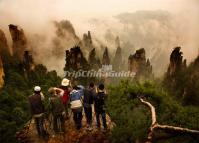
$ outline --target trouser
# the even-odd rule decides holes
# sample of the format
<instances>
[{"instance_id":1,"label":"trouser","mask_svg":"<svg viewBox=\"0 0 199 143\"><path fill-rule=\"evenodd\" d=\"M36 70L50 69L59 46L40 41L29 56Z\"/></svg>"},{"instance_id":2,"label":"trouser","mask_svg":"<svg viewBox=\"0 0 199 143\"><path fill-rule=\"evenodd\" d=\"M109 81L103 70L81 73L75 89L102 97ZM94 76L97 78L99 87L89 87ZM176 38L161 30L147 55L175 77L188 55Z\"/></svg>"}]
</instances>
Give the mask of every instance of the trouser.
<instances>
[{"instance_id":1,"label":"trouser","mask_svg":"<svg viewBox=\"0 0 199 143\"><path fill-rule=\"evenodd\" d=\"M35 120L36 127L38 135L44 137L45 137L46 133L46 131L44 129L44 117L42 116L40 117L36 117L34 118Z\"/></svg>"},{"instance_id":2,"label":"trouser","mask_svg":"<svg viewBox=\"0 0 199 143\"><path fill-rule=\"evenodd\" d=\"M75 123L77 129L80 129L82 126L82 108L77 108L79 109L72 109L73 113L73 119Z\"/></svg>"},{"instance_id":3,"label":"trouser","mask_svg":"<svg viewBox=\"0 0 199 143\"><path fill-rule=\"evenodd\" d=\"M84 107L85 114L86 116L87 124L91 125L92 123L92 107L91 106L89 107Z\"/></svg>"},{"instance_id":4,"label":"trouser","mask_svg":"<svg viewBox=\"0 0 199 143\"><path fill-rule=\"evenodd\" d=\"M100 114L101 116L104 128L105 130L107 128L106 119L106 115L105 111L101 111L103 112L96 112L96 117L97 125L100 129L101 124L100 121Z\"/></svg>"},{"instance_id":5,"label":"trouser","mask_svg":"<svg viewBox=\"0 0 199 143\"><path fill-rule=\"evenodd\" d=\"M68 114L69 110L68 112L69 104L67 103L65 103L64 106L66 118L67 120L69 117L69 112Z\"/></svg>"},{"instance_id":6,"label":"trouser","mask_svg":"<svg viewBox=\"0 0 199 143\"><path fill-rule=\"evenodd\" d=\"M53 130L56 132L65 132L65 124L64 126L65 121L64 116L61 114L57 114L59 115L54 115L53 118Z\"/></svg>"}]
</instances>

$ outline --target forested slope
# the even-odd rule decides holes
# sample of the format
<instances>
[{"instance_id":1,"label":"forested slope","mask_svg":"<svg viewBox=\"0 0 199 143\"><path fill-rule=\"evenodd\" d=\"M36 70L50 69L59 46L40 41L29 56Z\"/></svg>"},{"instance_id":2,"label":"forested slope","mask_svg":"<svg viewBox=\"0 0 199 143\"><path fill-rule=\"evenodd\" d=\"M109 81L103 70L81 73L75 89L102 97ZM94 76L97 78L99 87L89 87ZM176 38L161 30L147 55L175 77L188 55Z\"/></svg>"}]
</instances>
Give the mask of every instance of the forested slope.
<instances>
[{"instance_id":1,"label":"forested slope","mask_svg":"<svg viewBox=\"0 0 199 143\"><path fill-rule=\"evenodd\" d=\"M156 84L153 82L146 82L142 84L137 83L133 83L126 81L122 81L119 85L115 86L110 86L109 90L109 94L108 107L110 115L112 119L117 125L112 132L112 141L117 143L126 142L136 142L134 141L144 142L146 141L151 122L151 113L149 109L143 104L141 102L138 97L141 95L145 100L149 102L155 107L157 116L157 120L159 124L162 124L187 128L192 129L199 130L199 111L198 107L189 105L190 106L183 106L181 102L176 100L175 98L165 92L160 85ZM195 143L199 141L198 136L187 134L181 134L173 132L157 131L153 139L154 142L166 143L167 142L172 143L176 142L187 143Z\"/></svg>"},{"instance_id":2,"label":"forested slope","mask_svg":"<svg viewBox=\"0 0 199 143\"><path fill-rule=\"evenodd\" d=\"M31 119L29 112L28 96L30 96L33 92L33 87L36 85L40 85L42 88L43 93L47 96L47 89L52 86L56 86L60 84L60 79L57 75L55 71L48 72L45 66L41 65L35 65L35 69L28 72L25 72L21 66L18 62L13 62L8 64L5 63L4 66L5 76L4 80L5 84L3 88L1 89L0 94L0 103L1 107L0 112L0 135L1 133L0 142L8 143L15 142L16 142L15 133L22 128L27 121Z\"/></svg>"}]
</instances>

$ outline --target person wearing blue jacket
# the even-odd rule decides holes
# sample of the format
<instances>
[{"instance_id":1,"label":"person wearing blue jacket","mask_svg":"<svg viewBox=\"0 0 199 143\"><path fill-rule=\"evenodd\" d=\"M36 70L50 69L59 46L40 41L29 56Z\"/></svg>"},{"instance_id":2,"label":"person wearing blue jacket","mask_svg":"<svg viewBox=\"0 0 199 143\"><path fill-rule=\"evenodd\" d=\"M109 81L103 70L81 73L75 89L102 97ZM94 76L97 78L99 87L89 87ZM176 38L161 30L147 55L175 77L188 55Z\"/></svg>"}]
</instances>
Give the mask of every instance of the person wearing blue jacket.
<instances>
[{"instance_id":1,"label":"person wearing blue jacket","mask_svg":"<svg viewBox=\"0 0 199 143\"><path fill-rule=\"evenodd\" d=\"M70 101L71 109L73 113L73 119L75 123L76 127L78 130L81 129L82 125L82 112L83 108L82 101L82 96L80 91L80 87L79 89L76 85L72 88L74 89L70 92Z\"/></svg>"}]
</instances>

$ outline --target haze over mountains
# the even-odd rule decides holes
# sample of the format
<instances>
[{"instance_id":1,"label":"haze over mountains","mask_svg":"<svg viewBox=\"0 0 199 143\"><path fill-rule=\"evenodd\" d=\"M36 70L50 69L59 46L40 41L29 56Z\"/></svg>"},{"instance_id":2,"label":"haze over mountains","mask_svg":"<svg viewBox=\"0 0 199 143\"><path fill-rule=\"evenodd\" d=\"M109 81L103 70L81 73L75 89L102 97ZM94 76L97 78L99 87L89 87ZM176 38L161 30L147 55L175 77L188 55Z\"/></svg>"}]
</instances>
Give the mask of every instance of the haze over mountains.
<instances>
[{"instance_id":1,"label":"haze over mountains","mask_svg":"<svg viewBox=\"0 0 199 143\"><path fill-rule=\"evenodd\" d=\"M107 46L110 50L110 55L113 56L116 50L115 39L118 35L120 38L122 51L124 57L127 57L138 49L141 48L145 48L147 57L149 58L153 67L155 75L162 75L168 65L169 54L175 46L181 46L185 57L190 63L198 54L198 49L199 45L196 39L197 35L197 26L198 22L194 15L196 7L191 7L183 2L176 1L176 8L181 7L180 12L176 13L170 10L156 10L162 8L162 6L155 8L151 8L151 10L145 10L141 8L136 11L129 11L128 6L126 11L120 9L114 13L107 13L107 15L94 15L95 11L91 14L92 9L84 6L81 2L77 3L77 7L83 6L79 10L83 12L79 17L71 15L71 12L64 11L60 12L57 5L53 6L46 3L46 9L50 7L54 11L44 12L38 2L38 9L35 13L31 12L25 13L16 8L19 7L26 9L26 2L23 1L18 3L14 1L10 7L11 2L2 1L3 5L8 7L8 10L0 6L0 18L5 20L0 21L1 29L5 32L8 40L8 44L11 46L10 37L7 25L12 23L20 26L24 31L29 43L29 49L33 52L36 62L42 62L50 69L56 69L61 74L63 74L64 58L65 50L70 48L74 45L78 44L83 37L83 33L87 33L87 31L91 31L91 35L93 39L93 43L96 48L97 53L100 58L102 57L103 49ZM105 8L101 7L102 14L108 10ZM68 20L67 25L63 25L62 20ZM89 50L83 50L87 58ZM85 16L85 12L89 12L90 17ZM104 3L104 5L110 5L115 3ZM64 9L64 5L60 8L60 9ZM75 11L73 12L76 14L79 12ZM27 7L30 7L31 2ZM68 5L65 6L67 10ZM57 11L59 13L55 16ZM127 63L127 58L125 59Z\"/></svg>"}]
</instances>

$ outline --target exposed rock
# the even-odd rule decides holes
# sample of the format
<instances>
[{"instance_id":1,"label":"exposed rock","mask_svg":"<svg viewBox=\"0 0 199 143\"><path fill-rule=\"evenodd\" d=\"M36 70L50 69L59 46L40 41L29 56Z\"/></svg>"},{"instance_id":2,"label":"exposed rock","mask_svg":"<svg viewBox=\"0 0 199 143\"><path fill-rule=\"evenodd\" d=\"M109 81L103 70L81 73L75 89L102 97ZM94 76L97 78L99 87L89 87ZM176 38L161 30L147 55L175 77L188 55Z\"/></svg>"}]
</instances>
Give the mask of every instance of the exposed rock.
<instances>
[{"instance_id":1,"label":"exposed rock","mask_svg":"<svg viewBox=\"0 0 199 143\"><path fill-rule=\"evenodd\" d=\"M89 64L92 69L99 69L101 64L99 59L97 57L96 59L96 54L95 47L94 50L93 48L89 54L89 56L88 60Z\"/></svg>"},{"instance_id":2,"label":"exposed rock","mask_svg":"<svg viewBox=\"0 0 199 143\"><path fill-rule=\"evenodd\" d=\"M199 55L193 62L192 61L188 67L186 64L186 59L183 59L182 53L181 51L181 47L178 47L174 48L170 56L170 63L167 71L165 75L163 83L167 90L173 95L179 98L180 97L182 97L183 101L184 104L189 105L189 104L193 105L198 106L199 98L199 94L198 90L199 84Z\"/></svg>"},{"instance_id":3,"label":"exposed rock","mask_svg":"<svg viewBox=\"0 0 199 143\"><path fill-rule=\"evenodd\" d=\"M92 44L92 39L90 31L88 31L88 38L90 43Z\"/></svg>"},{"instance_id":4,"label":"exposed rock","mask_svg":"<svg viewBox=\"0 0 199 143\"><path fill-rule=\"evenodd\" d=\"M183 99L185 104L190 104L198 106L199 100L198 88L199 86L199 55L186 69L185 71L184 69L183 75L183 77L184 75L183 80L185 76L187 78L184 80L186 84L184 88ZM182 87L182 81L180 79L182 78L179 78L175 80L179 80L179 81Z\"/></svg>"},{"instance_id":5,"label":"exposed rock","mask_svg":"<svg viewBox=\"0 0 199 143\"><path fill-rule=\"evenodd\" d=\"M103 52L102 64L105 65L110 65L110 61L108 49L106 46L104 53Z\"/></svg>"},{"instance_id":6,"label":"exposed rock","mask_svg":"<svg viewBox=\"0 0 199 143\"><path fill-rule=\"evenodd\" d=\"M183 81L180 80L184 79L180 77L185 76L186 73L184 73L186 68L186 58L183 62L183 58L182 54L184 54L180 51L181 49L181 47L175 47L172 52L170 56L170 61L167 72L166 73L164 79L165 87L171 91L178 89L179 87L181 88L179 94L183 94L184 91L183 91L185 87L181 86Z\"/></svg>"},{"instance_id":7,"label":"exposed rock","mask_svg":"<svg viewBox=\"0 0 199 143\"><path fill-rule=\"evenodd\" d=\"M56 35L59 37L68 37L68 34L71 34L69 35L74 37L72 38L78 39L79 41L79 39L76 34L75 31L74 27L73 26L70 21L66 20L61 20L63 21L57 22L55 21L54 23L56 27Z\"/></svg>"},{"instance_id":8,"label":"exposed rock","mask_svg":"<svg viewBox=\"0 0 199 143\"><path fill-rule=\"evenodd\" d=\"M0 88L2 88L4 84L4 70L2 60L0 56Z\"/></svg>"},{"instance_id":9,"label":"exposed rock","mask_svg":"<svg viewBox=\"0 0 199 143\"><path fill-rule=\"evenodd\" d=\"M119 37L116 37L115 43L116 43L117 48L114 59L113 60L113 69L117 71L123 70L122 69L122 63L123 65L122 60L122 50L121 50Z\"/></svg>"},{"instance_id":10,"label":"exposed rock","mask_svg":"<svg viewBox=\"0 0 199 143\"><path fill-rule=\"evenodd\" d=\"M73 114L71 113L68 120L65 121L65 126L66 132L64 133L54 134L52 127L52 122L50 116L48 119L50 120L45 120L45 128L49 134L49 138L45 140L38 136L37 132L36 131L35 124L33 120L28 122L24 128L19 132L16 134L18 141L21 140L26 141L26 140L33 143L110 143L110 141L108 137L111 131L115 125L115 123L111 121L111 120L110 116L106 114L108 129L106 132L102 132L104 131L98 129L96 125L96 118L93 118L92 127L92 131L89 131L86 127L87 125L85 116L83 116L82 123L82 128L79 130L76 129L73 119ZM93 114L94 116L94 111ZM103 128L102 126L101 129Z\"/></svg>"},{"instance_id":11,"label":"exposed rock","mask_svg":"<svg viewBox=\"0 0 199 143\"><path fill-rule=\"evenodd\" d=\"M30 55L29 51L25 51L24 53L23 60L23 64L25 71L29 71L34 69L34 63L32 55Z\"/></svg>"},{"instance_id":12,"label":"exposed rock","mask_svg":"<svg viewBox=\"0 0 199 143\"><path fill-rule=\"evenodd\" d=\"M71 48L69 52L69 50L66 50L66 58L65 60L66 62L64 70L67 71L75 70L86 69L88 68L88 63L83 54L79 46L74 46L76 47Z\"/></svg>"},{"instance_id":13,"label":"exposed rock","mask_svg":"<svg viewBox=\"0 0 199 143\"><path fill-rule=\"evenodd\" d=\"M171 13L167 11L158 10L152 11L147 11L143 10L145 11L137 11L133 13L122 13L116 16L121 23L125 25L128 24L123 30L124 30L122 35L120 35L120 38L124 40L122 46L125 47L123 51L123 55L127 57L128 55L129 57L129 51L134 52L135 48L138 47L142 46L143 47L148 47L145 49L147 53L150 52L150 62L156 64L153 64L153 73L158 76L161 76L165 71L165 67L169 65L167 65L168 59L168 54L170 54L170 48L164 48L169 46L170 45L172 45L176 43L172 40L176 37L177 37L183 33L178 33L175 26L172 25L180 25L180 21L176 22L176 24L173 20L172 16L173 17ZM106 29L111 29L111 26ZM185 35L182 36L187 36L184 32ZM158 30L158 35L157 33ZM146 37L148 38L143 38Z\"/></svg>"},{"instance_id":14,"label":"exposed rock","mask_svg":"<svg viewBox=\"0 0 199 143\"><path fill-rule=\"evenodd\" d=\"M192 81L192 76L194 75L191 71L190 72L188 67L187 69L186 60L185 58L183 61L183 52L181 52L181 47L175 47L172 52L170 56L170 61L167 72L166 73L164 77L163 84L167 89L169 91L175 96L183 96L183 98L187 98L187 96L190 92L191 90L188 91L187 89L191 88L192 90L194 84ZM196 97L194 94L195 93L191 93L193 95ZM187 99L185 100L189 101ZM189 97L191 97L190 95Z\"/></svg>"},{"instance_id":15,"label":"exposed rock","mask_svg":"<svg viewBox=\"0 0 199 143\"><path fill-rule=\"evenodd\" d=\"M27 40L25 35L23 29L22 29L15 25L11 24L10 23L9 28L11 35L13 43L13 56L20 60L22 60L24 51L27 49Z\"/></svg>"},{"instance_id":16,"label":"exposed rock","mask_svg":"<svg viewBox=\"0 0 199 143\"><path fill-rule=\"evenodd\" d=\"M152 76L152 67L148 58L146 61L145 53L145 49L144 48L140 48L142 49L136 50L136 53L132 55L130 55L128 61L128 65L129 71L134 72L135 72L136 76L137 79L144 78L151 78Z\"/></svg>"},{"instance_id":17,"label":"exposed rock","mask_svg":"<svg viewBox=\"0 0 199 143\"><path fill-rule=\"evenodd\" d=\"M0 29L0 54L3 62L7 61L10 57L11 56L10 53L8 45L7 40L3 31Z\"/></svg>"},{"instance_id":18,"label":"exposed rock","mask_svg":"<svg viewBox=\"0 0 199 143\"><path fill-rule=\"evenodd\" d=\"M71 47L80 43L80 40L78 36L76 35L75 30L73 26L70 21L66 20L63 20L59 22L55 21L54 24L56 29L55 33L56 31L56 37L54 37L53 42L53 46L54 46L52 50L53 56L54 54L57 58L62 57L64 56L64 52L62 52L66 50L64 49L69 49Z\"/></svg>"},{"instance_id":19,"label":"exposed rock","mask_svg":"<svg viewBox=\"0 0 199 143\"><path fill-rule=\"evenodd\" d=\"M87 48L88 49L93 49L93 44L91 34L89 30L87 35L86 33L83 34L83 38L82 42L83 46Z\"/></svg>"},{"instance_id":20,"label":"exposed rock","mask_svg":"<svg viewBox=\"0 0 199 143\"><path fill-rule=\"evenodd\" d=\"M120 47L120 40L118 35L115 40L116 47Z\"/></svg>"},{"instance_id":21,"label":"exposed rock","mask_svg":"<svg viewBox=\"0 0 199 143\"><path fill-rule=\"evenodd\" d=\"M181 49L181 47L175 47L170 56L170 62L167 73L168 76L173 76L177 74L179 72L184 68L186 67L186 58L183 62L183 58L182 54L184 54L180 51Z\"/></svg>"}]
</instances>

